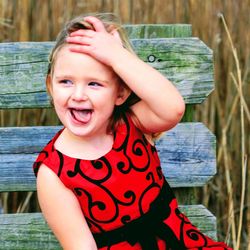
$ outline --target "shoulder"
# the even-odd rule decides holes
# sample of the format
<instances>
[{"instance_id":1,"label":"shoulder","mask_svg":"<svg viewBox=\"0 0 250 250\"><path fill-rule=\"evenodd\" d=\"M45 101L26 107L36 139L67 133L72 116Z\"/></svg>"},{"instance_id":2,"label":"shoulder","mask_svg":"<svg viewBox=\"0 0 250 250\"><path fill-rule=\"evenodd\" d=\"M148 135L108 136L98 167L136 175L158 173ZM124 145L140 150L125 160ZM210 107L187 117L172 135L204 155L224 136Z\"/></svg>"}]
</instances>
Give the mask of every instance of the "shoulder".
<instances>
[{"instance_id":1,"label":"shoulder","mask_svg":"<svg viewBox=\"0 0 250 250\"><path fill-rule=\"evenodd\" d=\"M53 168L54 165L59 165L55 163L56 159L55 155L54 144L56 140L59 136L61 134L62 130L56 133L56 134L47 144L40 152L37 157L34 163L33 164L33 170L36 177L38 172L42 164L46 164L48 167Z\"/></svg>"},{"instance_id":2,"label":"shoulder","mask_svg":"<svg viewBox=\"0 0 250 250\"><path fill-rule=\"evenodd\" d=\"M62 192L68 190L68 189L57 175L51 168L44 164L41 164L41 165L37 174L37 178L36 182L39 201L50 199L50 203L52 204L57 199L57 195L62 195Z\"/></svg>"},{"instance_id":3,"label":"shoulder","mask_svg":"<svg viewBox=\"0 0 250 250\"><path fill-rule=\"evenodd\" d=\"M49 188L54 187L59 185L63 185L56 173L49 167L46 165L42 163L39 168L39 170L37 174L37 189L39 190L40 187L47 187Z\"/></svg>"}]
</instances>

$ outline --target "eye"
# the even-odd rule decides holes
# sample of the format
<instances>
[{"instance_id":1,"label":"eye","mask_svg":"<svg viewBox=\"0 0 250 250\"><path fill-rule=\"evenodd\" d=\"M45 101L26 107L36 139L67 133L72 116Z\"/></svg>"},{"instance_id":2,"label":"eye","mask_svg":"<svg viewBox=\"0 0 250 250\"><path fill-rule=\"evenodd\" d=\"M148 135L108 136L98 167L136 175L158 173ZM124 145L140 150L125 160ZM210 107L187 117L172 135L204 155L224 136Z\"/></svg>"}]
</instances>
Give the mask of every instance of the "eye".
<instances>
[{"instance_id":1,"label":"eye","mask_svg":"<svg viewBox=\"0 0 250 250\"><path fill-rule=\"evenodd\" d=\"M59 83L66 85L72 85L73 83L73 82L67 79L62 79L64 80L60 80Z\"/></svg>"},{"instance_id":2,"label":"eye","mask_svg":"<svg viewBox=\"0 0 250 250\"><path fill-rule=\"evenodd\" d=\"M103 85L101 83L95 82L89 82L88 85L94 87L100 87Z\"/></svg>"}]
</instances>

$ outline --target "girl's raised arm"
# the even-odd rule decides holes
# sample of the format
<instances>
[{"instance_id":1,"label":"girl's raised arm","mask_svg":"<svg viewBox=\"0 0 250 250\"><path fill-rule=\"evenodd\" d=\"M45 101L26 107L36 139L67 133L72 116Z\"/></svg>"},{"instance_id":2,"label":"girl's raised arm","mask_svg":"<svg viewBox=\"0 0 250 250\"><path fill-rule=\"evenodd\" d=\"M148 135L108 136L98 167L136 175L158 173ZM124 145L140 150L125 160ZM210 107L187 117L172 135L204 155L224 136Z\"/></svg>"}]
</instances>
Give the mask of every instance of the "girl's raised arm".
<instances>
[{"instance_id":1,"label":"girl's raised arm","mask_svg":"<svg viewBox=\"0 0 250 250\"><path fill-rule=\"evenodd\" d=\"M113 65L114 70L118 74L134 93L141 98L141 101L132 106L132 109L139 121L145 129L144 133L155 133L165 131L175 126L179 122L183 115L185 110L185 104L183 98L173 84L162 75L159 72L142 61L137 57L125 50L119 54L115 59Z\"/></svg>"},{"instance_id":2,"label":"girl's raised arm","mask_svg":"<svg viewBox=\"0 0 250 250\"><path fill-rule=\"evenodd\" d=\"M173 84L169 81L160 73L123 47L119 35L118 31L114 30L110 33L107 32L102 22L95 17L86 17L84 20L90 23L94 28L94 30L79 30L72 33L67 39L68 42L72 44L71 49L73 51L88 54L103 63L113 68L116 73L136 95L140 97L141 101L135 104L132 108L139 121L144 128L146 133L155 133L167 130L173 127L179 122L183 115L185 110L185 104L183 98Z\"/></svg>"},{"instance_id":3,"label":"girl's raised arm","mask_svg":"<svg viewBox=\"0 0 250 250\"><path fill-rule=\"evenodd\" d=\"M83 215L77 199L71 190L67 189L62 183L53 171L46 166L42 164L38 172L37 181L37 188L39 203L44 216L50 227L59 241L64 250L80 250L84 249L89 250L97 250L96 244L85 219Z\"/></svg>"}]
</instances>

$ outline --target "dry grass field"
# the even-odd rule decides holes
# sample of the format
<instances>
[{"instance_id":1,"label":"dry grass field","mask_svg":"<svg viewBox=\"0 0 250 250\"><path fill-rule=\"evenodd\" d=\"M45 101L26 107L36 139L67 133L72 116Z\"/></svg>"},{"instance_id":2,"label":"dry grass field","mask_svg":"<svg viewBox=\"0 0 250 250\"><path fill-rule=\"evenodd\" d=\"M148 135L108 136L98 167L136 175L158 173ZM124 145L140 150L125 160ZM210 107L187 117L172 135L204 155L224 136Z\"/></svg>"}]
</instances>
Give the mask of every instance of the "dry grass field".
<instances>
[{"instance_id":1,"label":"dry grass field","mask_svg":"<svg viewBox=\"0 0 250 250\"><path fill-rule=\"evenodd\" d=\"M219 240L227 241L237 249L250 249L250 162L250 39L250 0L0 0L0 42L27 41L42 41L55 40L57 33L65 21L81 13L100 12L113 12L118 14L124 23L188 23L192 25L193 35L204 41L214 51L215 83L215 90L203 104L193 107L195 110L193 120L204 122L217 137L217 164L218 172L216 176L206 187L199 191L199 201L209 208L217 216L218 224ZM53 110L13 110L7 111L0 110L0 126L51 125L59 124ZM0 201L4 212L29 211L39 210L34 193L19 194L15 193L2 193L0 197Z\"/></svg>"}]
</instances>

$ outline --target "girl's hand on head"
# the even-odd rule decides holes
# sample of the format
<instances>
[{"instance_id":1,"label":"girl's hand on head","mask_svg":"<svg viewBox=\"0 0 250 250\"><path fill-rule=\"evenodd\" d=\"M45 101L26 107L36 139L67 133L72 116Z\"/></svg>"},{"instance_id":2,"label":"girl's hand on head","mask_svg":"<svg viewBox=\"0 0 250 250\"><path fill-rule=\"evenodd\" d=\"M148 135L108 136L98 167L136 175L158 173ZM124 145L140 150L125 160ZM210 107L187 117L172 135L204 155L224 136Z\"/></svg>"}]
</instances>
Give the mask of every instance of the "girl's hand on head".
<instances>
[{"instance_id":1,"label":"girl's hand on head","mask_svg":"<svg viewBox=\"0 0 250 250\"><path fill-rule=\"evenodd\" d=\"M124 50L119 34L115 29L109 33L105 29L104 25L98 18L90 16L85 18L84 17L84 21L89 22L94 28L94 30L86 29L81 29L73 32L65 39L70 45L70 50L74 52L83 53L87 54L107 65L112 66L112 62L114 58L118 55L120 51Z\"/></svg>"}]
</instances>

